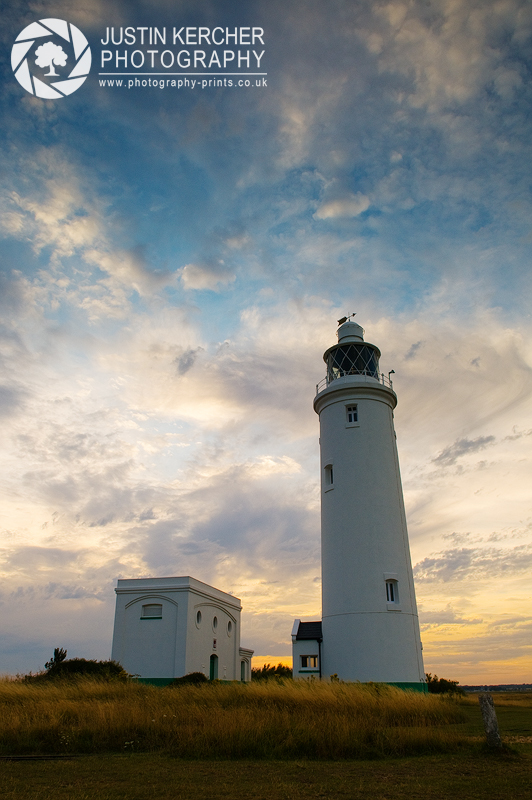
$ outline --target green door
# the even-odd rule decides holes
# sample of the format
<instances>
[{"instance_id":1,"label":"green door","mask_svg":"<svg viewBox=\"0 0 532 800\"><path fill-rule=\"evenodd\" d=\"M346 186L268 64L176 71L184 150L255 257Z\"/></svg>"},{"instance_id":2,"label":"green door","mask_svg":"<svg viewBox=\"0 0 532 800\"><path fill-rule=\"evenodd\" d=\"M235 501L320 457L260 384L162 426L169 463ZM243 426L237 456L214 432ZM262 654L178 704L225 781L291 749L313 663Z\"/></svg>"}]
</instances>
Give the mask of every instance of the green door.
<instances>
[{"instance_id":1,"label":"green door","mask_svg":"<svg viewBox=\"0 0 532 800\"><path fill-rule=\"evenodd\" d=\"M213 654L210 658L210 680L218 679L218 659L217 655Z\"/></svg>"}]
</instances>

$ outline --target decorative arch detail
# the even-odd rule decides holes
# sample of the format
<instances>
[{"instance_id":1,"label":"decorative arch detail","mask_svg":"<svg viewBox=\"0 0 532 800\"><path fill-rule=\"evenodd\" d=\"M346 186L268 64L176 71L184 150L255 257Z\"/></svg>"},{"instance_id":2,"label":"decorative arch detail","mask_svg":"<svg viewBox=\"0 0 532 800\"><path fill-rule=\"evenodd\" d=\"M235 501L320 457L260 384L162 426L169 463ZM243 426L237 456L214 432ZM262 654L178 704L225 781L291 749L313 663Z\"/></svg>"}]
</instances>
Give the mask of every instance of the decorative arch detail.
<instances>
[{"instance_id":1,"label":"decorative arch detail","mask_svg":"<svg viewBox=\"0 0 532 800\"><path fill-rule=\"evenodd\" d=\"M237 620L235 616L228 611L224 606L215 603L209 602L202 602L194 604L194 612L201 608L207 607L211 607L225 614L232 620L235 625L237 624Z\"/></svg>"},{"instance_id":2,"label":"decorative arch detail","mask_svg":"<svg viewBox=\"0 0 532 800\"><path fill-rule=\"evenodd\" d=\"M162 594L157 594L152 593L143 595L132 600L125 605L125 610L137 603L143 603L148 600L164 600L178 607L178 603L175 601Z\"/></svg>"}]
</instances>

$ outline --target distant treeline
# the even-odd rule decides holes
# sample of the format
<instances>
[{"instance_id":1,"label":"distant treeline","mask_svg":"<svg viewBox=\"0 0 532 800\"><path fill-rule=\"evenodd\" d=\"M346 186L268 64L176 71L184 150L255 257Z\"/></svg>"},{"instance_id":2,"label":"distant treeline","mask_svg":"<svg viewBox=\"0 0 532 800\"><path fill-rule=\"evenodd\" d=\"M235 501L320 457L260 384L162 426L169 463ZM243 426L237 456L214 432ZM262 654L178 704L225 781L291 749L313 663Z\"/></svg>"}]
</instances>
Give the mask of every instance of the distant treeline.
<instances>
[{"instance_id":1,"label":"distant treeline","mask_svg":"<svg viewBox=\"0 0 532 800\"><path fill-rule=\"evenodd\" d=\"M527 692L532 691L532 684L502 684L498 685L461 685L462 689L467 692L484 692L488 691L501 692Z\"/></svg>"},{"instance_id":2,"label":"distant treeline","mask_svg":"<svg viewBox=\"0 0 532 800\"><path fill-rule=\"evenodd\" d=\"M292 668L281 663L279 663L275 666L271 665L269 663L259 668L253 668L251 672L252 680L262 680L272 678L292 678Z\"/></svg>"}]
</instances>

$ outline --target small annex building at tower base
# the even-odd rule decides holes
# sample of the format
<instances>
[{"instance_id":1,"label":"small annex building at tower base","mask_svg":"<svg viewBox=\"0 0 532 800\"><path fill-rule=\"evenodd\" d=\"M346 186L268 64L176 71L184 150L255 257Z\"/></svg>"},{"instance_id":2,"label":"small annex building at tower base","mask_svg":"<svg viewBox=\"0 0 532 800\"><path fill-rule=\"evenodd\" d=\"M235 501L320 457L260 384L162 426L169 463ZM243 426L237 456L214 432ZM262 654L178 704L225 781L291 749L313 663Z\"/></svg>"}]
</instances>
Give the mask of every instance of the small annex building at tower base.
<instances>
[{"instance_id":1,"label":"small annex building at tower base","mask_svg":"<svg viewBox=\"0 0 532 800\"><path fill-rule=\"evenodd\" d=\"M316 678L322 678L321 671L322 655L321 651L322 639L322 625L321 621L302 622L300 619L296 619L293 626L292 635L293 679L307 679L312 676Z\"/></svg>"},{"instance_id":2,"label":"small annex building at tower base","mask_svg":"<svg viewBox=\"0 0 532 800\"><path fill-rule=\"evenodd\" d=\"M194 672L201 672L210 679L250 681L252 650L240 647L241 604L239 599L193 578L187 576L117 580L116 607L112 652L112 659L120 663L128 673L138 676L140 681L163 685L178 677Z\"/></svg>"},{"instance_id":3,"label":"small annex building at tower base","mask_svg":"<svg viewBox=\"0 0 532 800\"><path fill-rule=\"evenodd\" d=\"M405 690L427 693L428 689L427 684L423 681L405 681L391 680L392 676L386 673L386 664L375 663L370 673L365 675L359 671L360 678L354 678L348 667L345 672L329 674L322 672L323 666L327 667L327 658L324 652L324 645L321 620L303 622L299 619L295 619L292 630L292 649L293 665L292 674L294 680L324 679L325 680L336 679L366 683L383 683ZM359 650L365 648L362 641L358 646ZM357 649L351 647L351 652ZM346 647L350 646L346 641Z\"/></svg>"}]
</instances>

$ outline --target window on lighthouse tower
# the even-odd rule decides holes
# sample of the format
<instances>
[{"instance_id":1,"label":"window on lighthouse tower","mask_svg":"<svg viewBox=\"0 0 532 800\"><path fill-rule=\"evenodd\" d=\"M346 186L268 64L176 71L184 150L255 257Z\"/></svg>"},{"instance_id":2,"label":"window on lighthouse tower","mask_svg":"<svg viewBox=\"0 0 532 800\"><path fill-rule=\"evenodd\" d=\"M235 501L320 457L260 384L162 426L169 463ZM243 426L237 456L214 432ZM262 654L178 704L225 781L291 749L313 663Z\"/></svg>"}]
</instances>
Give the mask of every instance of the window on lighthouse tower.
<instances>
[{"instance_id":1,"label":"window on lighthouse tower","mask_svg":"<svg viewBox=\"0 0 532 800\"><path fill-rule=\"evenodd\" d=\"M388 603L398 603L399 599L398 594L398 582L395 580L386 580L386 598Z\"/></svg>"},{"instance_id":2,"label":"window on lighthouse tower","mask_svg":"<svg viewBox=\"0 0 532 800\"><path fill-rule=\"evenodd\" d=\"M324 469L325 489L327 492L327 489L333 488L334 483L333 466L332 464L327 464Z\"/></svg>"},{"instance_id":3,"label":"window on lighthouse tower","mask_svg":"<svg viewBox=\"0 0 532 800\"><path fill-rule=\"evenodd\" d=\"M355 405L351 405L346 407L347 421L349 423L353 423L358 421L357 406Z\"/></svg>"}]
</instances>

